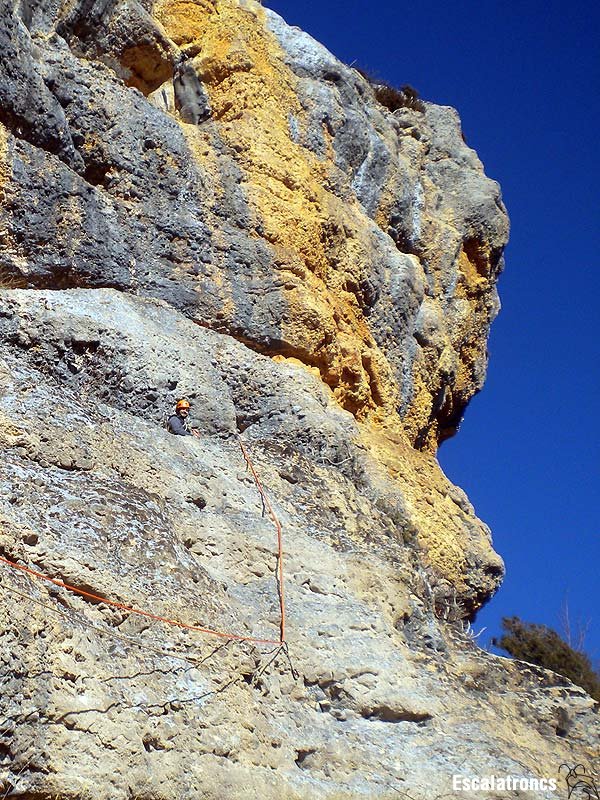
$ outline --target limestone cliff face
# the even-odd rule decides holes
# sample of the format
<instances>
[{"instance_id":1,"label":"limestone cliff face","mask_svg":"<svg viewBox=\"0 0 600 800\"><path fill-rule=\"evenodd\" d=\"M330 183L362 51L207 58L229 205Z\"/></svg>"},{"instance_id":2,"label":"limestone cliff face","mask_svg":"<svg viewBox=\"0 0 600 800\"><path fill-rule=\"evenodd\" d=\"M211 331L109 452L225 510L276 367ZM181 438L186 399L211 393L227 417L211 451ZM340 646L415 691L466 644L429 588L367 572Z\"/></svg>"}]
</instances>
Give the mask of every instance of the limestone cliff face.
<instances>
[{"instance_id":1,"label":"limestone cliff face","mask_svg":"<svg viewBox=\"0 0 600 800\"><path fill-rule=\"evenodd\" d=\"M509 228L499 192L463 140L455 111L432 105L389 113L364 78L272 12L249 0L122 2L114 0L2 0L0 22L0 336L1 556L96 594L190 624L273 640L279 626L274 535L235 439L241 432L284 526L289 645L299 680L280 656L264 673L265 647L237 641L217 650L212 638L162 625L1 568L1 674L0 779L26 798L274 798L434 796L449 791L453 772L555 775L559 763L594 759L594 701L555 675L481 652L464 633L465 621L497 589L504 568L465 494L447 481L434 458L437 443L455 432L466 404L485 378L487 334L498 305L495 285ZM190 396L201 441L172 437L159 424L173 399Z\"/></svg>"},{"instance_id":2,"label":"limestone cliff face","mask_svg":"<svg viewBox=\"0 0 600 800\"><path fill-rule=\"evenodd\" d=\"M494 284L507 234L507 221L497 184L485 178L478 158L462 141L459 120L452 109L429 106L424 114L406 109L393 115L377 104L368 83L302 32L288 27L277 15L253 3L171 2L155 4L77 3L64 8L36 1L6 23L4 57L10 70L2 87L2 120L13 135L6 158L13 167L8 209L13 236L3 267L29 287L110 286L163 298L201 322L241 338L262 352L296 358L318 370L340 404L359 419L404 432L421 450L454 431L468 398L483 384L487 330L497 306Z\"/></svg>"}]
</instances>

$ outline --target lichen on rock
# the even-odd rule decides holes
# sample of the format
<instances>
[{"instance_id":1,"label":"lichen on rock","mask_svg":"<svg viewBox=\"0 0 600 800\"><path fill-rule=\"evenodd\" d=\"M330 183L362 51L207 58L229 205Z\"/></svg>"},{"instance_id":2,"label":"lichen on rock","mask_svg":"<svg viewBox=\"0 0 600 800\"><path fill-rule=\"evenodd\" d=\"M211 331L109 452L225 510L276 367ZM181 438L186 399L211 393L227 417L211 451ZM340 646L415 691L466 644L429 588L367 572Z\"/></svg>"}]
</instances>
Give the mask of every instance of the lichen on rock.
<instances>
[{"instance_id":1,"label":"lichen on rock","mask_svg":"<svg viewBox=\"0 0 600 800\"><path fill-rule=\"evenodd\" d=\"M308 36L253 0L59 3L34 0L0 8L0 448L3 452L0 501L0 789L26 798L191 798L389 798L401 792L419 800L450 792L453 773L553 775L562 761L594 762L598 706L560 676L478 650L467 623L498 588L505 568L465 493L450 483L436 461L437 444L457 431L464 408L485 379L488 329L499 307L496 286L509 226L499 189L462 138L458 114L448 107L385 109L366 79ZM268 651L280 632L277 537L238 444L242 437L283 528L288 654ZM200 438L171 436L161 425L177 397L188 396ZM7 560L86 591L80 595L18 571ZM241 636L237 641L166 624L155 617Z\"/></svg>"}]
</instances>

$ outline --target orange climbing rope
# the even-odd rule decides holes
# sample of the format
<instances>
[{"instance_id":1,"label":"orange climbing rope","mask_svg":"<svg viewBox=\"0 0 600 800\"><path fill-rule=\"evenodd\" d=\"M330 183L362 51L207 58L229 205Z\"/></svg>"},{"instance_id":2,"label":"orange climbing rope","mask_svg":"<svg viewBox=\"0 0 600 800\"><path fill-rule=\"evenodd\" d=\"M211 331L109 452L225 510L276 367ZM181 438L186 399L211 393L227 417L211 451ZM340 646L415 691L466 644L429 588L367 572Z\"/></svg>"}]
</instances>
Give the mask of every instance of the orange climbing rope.
<instances>
[{"instance_id":1,"label":"orange climbing rope","mask_svg":"<svg viewBox=\"0 0 600 800\"><path fill-rule=\"evenodd\" d=\"M247 637L192 625L129 606L86 591L22 565L4 558L0 556L0 562L10 567L21 571L32 577L46 581L75 593L96 601L100 602L127 612L139 615L181 628L198 632L210 634L233 640L269 644L280 644L279 640L261 639L253 637Z\"/></svg>"},{"instance_id":2,"label":"orange climbing rope","mask_svg":"<svg viewBox=\"0 0 600 800\"><path fill-rule=\"evenodd\" d=\"M283 570L283 556L282 529L280 521L274 512L251 460L240 438L237 439L248 466L252 473L256 485L261 495L264 509L266 508L277 530L278 546L278 590L280 609L280 644L285 643L285 626L286 622L285 615L284 585Z\"/></svg>"},{"instance_id":3,"label":"orange climbing rope","mask_svg":"<svg viewBox=\"0 0 600 800\"><path fill-rule=\"evenodd\" d=\"M82 596L118 609L168 624L179 628L212 635L231 640L261 644L281 645L287 651L287 646L285 640L285 618L282 557L282 532L281 525L270 504L249 456L240 439L238 439L243 455L251 471L262 499L263 507L267 509L277 529L278 543L278 593L281 613L280 632L280 640L238 635L217 630L188 624L147 611L135 608L76 587L62 581L0 556L0 563L13 569L21 571L30 577L46 581Z\"/></svg>"}]
</instances>

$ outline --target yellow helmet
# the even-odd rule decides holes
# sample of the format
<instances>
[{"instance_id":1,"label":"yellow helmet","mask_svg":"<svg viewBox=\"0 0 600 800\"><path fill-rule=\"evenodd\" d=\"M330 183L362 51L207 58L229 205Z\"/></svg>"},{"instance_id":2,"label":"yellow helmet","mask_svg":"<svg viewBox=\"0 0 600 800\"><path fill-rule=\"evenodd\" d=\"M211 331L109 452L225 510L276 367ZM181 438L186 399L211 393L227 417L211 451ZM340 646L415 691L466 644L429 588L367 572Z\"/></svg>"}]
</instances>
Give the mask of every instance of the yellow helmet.
<instances>
[{"instance_id":1,"label":"yellow helmet","mask_svg":"<svg viewBox=\"0 0 600 800\"><path fill-rule=\"evenodd\" d=\"M186 399L182 399L177 402L176 406L176 410L178 411L184 409L190 409L190 404L188 400Z\"/></svg>"}]
</instances>

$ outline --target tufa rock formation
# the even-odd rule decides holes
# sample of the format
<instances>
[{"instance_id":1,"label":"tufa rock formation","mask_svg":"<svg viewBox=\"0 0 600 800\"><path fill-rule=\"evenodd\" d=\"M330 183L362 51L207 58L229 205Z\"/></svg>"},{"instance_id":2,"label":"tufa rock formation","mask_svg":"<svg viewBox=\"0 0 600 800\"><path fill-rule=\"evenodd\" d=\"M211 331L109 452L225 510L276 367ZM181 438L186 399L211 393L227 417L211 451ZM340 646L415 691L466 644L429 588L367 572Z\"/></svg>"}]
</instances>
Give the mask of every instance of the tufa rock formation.
<instances>
[{"instance_id":1,"label":"tufa rock formation","mask_svg":"<svg viewBox=\"0 0 600 800\"><path fill-rule=\"evenodd\" d=\"M491 655L475 646L467 623L502 581L503 565L465 494L444 477L434 456L439 442L455 433L467 403L485 381L487 332L499 306L495 287L509 228L500 193L462 137L456 112L433 104L391 112L379 104L369 83L305 34L252 0L72 0L0 0L0 522L0 792L28 800L184 800L392 798L423 800L452 795L452 775L511 775L558 779L561 762L598 769L598 703L554 673ZM283 528L288 655L269 644L215 637L135 614L131 607L194 626L277 642L280 623L276 534L239 447L241 434ZM180 396L190 397L201 439L169 436L160 423ZM89 593L76 594L6 564L20 564ZM560 789L519 793L520 798L561 798Z\"/></svg>"}]
</instances>

